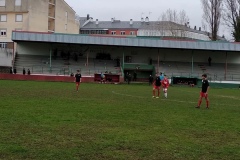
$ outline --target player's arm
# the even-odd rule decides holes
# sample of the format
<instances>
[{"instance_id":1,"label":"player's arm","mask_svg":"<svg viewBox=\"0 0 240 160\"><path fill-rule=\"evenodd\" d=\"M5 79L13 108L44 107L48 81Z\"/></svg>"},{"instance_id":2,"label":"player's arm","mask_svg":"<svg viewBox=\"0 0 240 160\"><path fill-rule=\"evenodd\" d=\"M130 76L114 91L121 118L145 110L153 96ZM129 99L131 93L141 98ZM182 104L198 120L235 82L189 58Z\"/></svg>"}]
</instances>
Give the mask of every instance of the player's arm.
<instances>
[{"instance_id":1,"label":"player's arm","mask_svg":"<svg viewBox=\"0 0 240 160\"><path fill-rule=\"evenodd\" d=\"M163 82L163 81L164 80L160 81L161 86L164 88L165 86Z\"/></svg>"},{"instance_id":2,"label":"player's arm","mask_svg":"<svg viewBox=\"0 0 240 160\"><path fill-rule=\"evenodd\" d=\"M157 80L153 81L152 85L155 85L156 81Z\"/></svg>"},{"instance_id":3,"label":"player's arm","mask_svg":"<svg viewBox=\"0 0 240 160\"><path fill-rule=\"evenodd\" d=\"M208 87L207 88L206 94L208 94L209 88L210 88L209 83L208 81L207 83Z\"/></svg>"},{"instance_id":4,"label":"player's arm","mask_svg":"<svg viewBox=\"0 0 240 160\"><path fill-rule=\"evenodd\" d=\"M166 86L168 89L169 85L169 80L167 80L167 86Z\"/></svg>"},{"instance_id":5,"label":"player's arm","mask_svg":"<svg viewBox=\"0 0 240 160\"><path fill-rule=\"evenodd\" d=\"M208 86L207 89L206 93L207 95L210 87L211 86Z\"/></svg>"}]
</instances>

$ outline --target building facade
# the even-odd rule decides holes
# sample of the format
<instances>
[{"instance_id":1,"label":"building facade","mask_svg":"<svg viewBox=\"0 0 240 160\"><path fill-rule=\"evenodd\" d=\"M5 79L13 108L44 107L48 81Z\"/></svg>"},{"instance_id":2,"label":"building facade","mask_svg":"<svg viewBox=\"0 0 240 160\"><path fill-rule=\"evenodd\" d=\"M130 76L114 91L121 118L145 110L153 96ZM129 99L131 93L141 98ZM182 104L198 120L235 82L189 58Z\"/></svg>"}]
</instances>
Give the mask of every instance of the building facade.
<instances>
[{"instance_id":1,"label":"building facade","mask_svg":"<svg viewBox=\"0 0 240 160\"><path fill-rule=\"evenodd\" d=\"M89 14L86 18L82 17L83 20L81 26L80 30L80 34L99 34L112 35L131 36L136 36L139 27L136 22L134 24L132 19L129 21L124 21L116 20L113 18L112 17L111 21L98 21L98 19L95 20L97 21L93 21L93 18L89 17Z\"/></svg>"},{"instance_id":2,"label":"building facade","mask_svg":"<svg viewBox=\"0 0 240 160\"><path fill-rule=\"evenodd\" d=\"M98 21L98 19L97 18L95 22L89 15L86 18L82 17L82 25L80 29L80 34L102 34L122 36L126 36L147 37L152 37L164 39L172 38L196 40L211 41L210 34L210 33L201 30L200 26L197 30L197 27L191 28L187 24L183 25L168 21L150 21L148 17L144 18L141 18L141 21L133 21L131 18L130 21L124 21L116 20L113 18L109 21ZM221 41L226 41L226 39L222 37L218 36L218 40Z\"/></svg>"},{"instance_id":3,"label":"building facade","mask_svg":"<svg viewBox=\"0 0 240 160\"><path fill-rule=\"evenodd\" d=\"M0 0L0 48L13 48L13 44L11 40L12 30L21 31L30 31L43 32L60 33L79 34L79 22L76 18L76 14L74 10L63 0Z\"/></svg>"}]
</instances>

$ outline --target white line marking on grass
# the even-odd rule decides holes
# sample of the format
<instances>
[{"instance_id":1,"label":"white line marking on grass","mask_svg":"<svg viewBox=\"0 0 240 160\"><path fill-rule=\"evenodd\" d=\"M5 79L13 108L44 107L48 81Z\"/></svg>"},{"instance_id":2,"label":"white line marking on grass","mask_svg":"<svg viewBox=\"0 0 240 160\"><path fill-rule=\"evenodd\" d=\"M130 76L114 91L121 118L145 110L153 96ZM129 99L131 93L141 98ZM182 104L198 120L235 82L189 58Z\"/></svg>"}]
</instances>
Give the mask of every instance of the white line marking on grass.
<instances>
[{"instance_id":1,"label":"white line marking on grass","mask_svg":"<svg viewBox=\"0 0 240 160\"><path fill-rule=\"evenodd\" d=\"M160 99L160 100L173 102L182 103L197 104L198 100L197 98L196 102L188 101L184 101L169 99ZM113 94L118 95L129 97L136 98L140 98L149 99L149 97L137 96L126 94L118 93L114 91L112 91ZM214 103L215 105L222 106L238 106L239 108L239 105L234 105L224 104Z\"/></svg>"},{"instance_id":2,"label":"white line marking on grass","mask_svg":"<svg viewBox=\"0 0 240 160\"><path fill-rule=\"evenodd\" d=\"M238 98L234 96L230 96L218 95L214 95L214 96L223 98L227 98L236 100L240 100L240 98Z\"/></svg>"},{"instance_id":3,"label":"white line marking on grass","mask_svg":"<svg viewBox=\"0 0 240 160\"><path fill-rule=\"evenodd\" d=\"M118 92L112 91L113 94L124 96L135 98L142 98L149 99L149 97L137 96L126 94L116 93ZM185 101L181 101L169 99L159 99L165 101L169 101L183 103L197 103L195 102Z\"/></svg>"},{"instance_id":4,"label":"white line marking on grass","mask_svg":"<svg viewBox=\"0 0 240 160\"><path fill-rule=\"evenodd\" d=\"M240 98L239 98L235 96L231 96L221 95L211 94L211 96L216 97L225 98L237 100L240 100ZM183 91L185 92L192 93L196 93L196 94L199 92L189 91ZM182 91L181 90L181 92L182 92Z\"/></svg>"},{"instance_id":5,"label":"white line marking on grass","mask_svg":"<svg viewBox=\"0 0 240 160\"><path fill-rule=\"evenodd\" d=\"M196 102L186 101L182 101L169 99L163 99L161 100L168 101L177 102L181 103L185 103L196 104Z\"/></svg>"},{"instance_id":6,"label":"white line marking on grass","mask_svg":"<svg viewBox=\"0 0 240 160\"><path fill-rule=\"evenodd\" d=\"M146 98L148 97L137 96L125 94L118 93L114 91L111 92L114 94L124 96L136 98Z\"/></svg>"}]
</instances>

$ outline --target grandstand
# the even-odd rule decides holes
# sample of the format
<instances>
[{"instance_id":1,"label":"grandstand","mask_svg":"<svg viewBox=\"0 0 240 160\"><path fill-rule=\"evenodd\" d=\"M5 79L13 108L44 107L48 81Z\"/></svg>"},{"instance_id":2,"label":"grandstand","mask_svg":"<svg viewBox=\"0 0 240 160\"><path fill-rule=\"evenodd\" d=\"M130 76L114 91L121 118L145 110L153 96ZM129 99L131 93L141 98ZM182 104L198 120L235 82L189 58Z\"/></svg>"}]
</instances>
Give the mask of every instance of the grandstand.
<instances>
[{"instance_id":1,"label":"grandstand","mask_svg":"<svg viewBox=\"0 0 240 160\"><path fill-rule=\"evenodd\" d=\"M15 66L18 70L27 69L29 68L33 74L69 75L79 69L80 69L83 76L94 76L95 73L105 72L109 72L120 75L127 72L130 73L136 71L139 79L147 79L149 74L153 74L158 71L166 73L170 77L176 76L189 77L200 77L204 73L208 74L210 80L221 81L240 81L240 75L239 71L240 65L239 61L240 57L238 53L240 49L239 45L235 43L199 41L194 41L162 40L154 38L140 38L96 36L58 34L13 32L13 39L18 45L17 49L18 53L15 59ZM60 52L72 53L69 58L63 57L58 53ZM98 59L98 53L111 55L108 57ZM210 55L213 59L212 66L208 66L207 60ZM120 60L120 67L116 67L117 63L116 59ZM79 55L77 61L74 57L75 52ZM58 50L56 55L54 49ZM159 67L158 64L158 58L159 60Z\"/></svg>"},{"instance_id":2,"label":"grandstand","mask_svg":"<svg viewBox=\"0 0 240 160\"><path fill-rule=\"evenodd\" d=\"M29 69L30 69L31 73L34 74L43 74L64 75L70 75L71 73L75 73L77 69L81 70L82 75L85 76L91 76L95 74L96 73L106 72L110 72L113 74L119 74L120 70L120 67L116 67L116 61L114 60L101 60L90 58L88 60L88 66L87 64L87 60L80 57L77 61L72 58L68 59L61 58L60 56L58 57L52 57L50 65L50 58L49 56L41 55L25 55L17 54L15 60L15 67L18 71L22 71L24 69L22 68Z\"/></svg>"},{"instance_id":3,"label":"grandstand","mask_svg":"<svg viewBox=\"0 0 240 160\"><path fill-rule=\"evenodd\" d=\"M159 71L168 74L169 76L173 76L192 77L200 77L204 73L208 74L210 80L214 81L218 81L225 80L225 75L227 80L240 80L240 64L227 64L227 75L226 75L225 74L225 63L214 63L210 66L209 67L208 63L196 62L192 64L191 62L166 61L164 62L160 62L159 67ZM154 65L156 69L158 68L158 64L155 60Z\"/></svg>"}]
</instances>

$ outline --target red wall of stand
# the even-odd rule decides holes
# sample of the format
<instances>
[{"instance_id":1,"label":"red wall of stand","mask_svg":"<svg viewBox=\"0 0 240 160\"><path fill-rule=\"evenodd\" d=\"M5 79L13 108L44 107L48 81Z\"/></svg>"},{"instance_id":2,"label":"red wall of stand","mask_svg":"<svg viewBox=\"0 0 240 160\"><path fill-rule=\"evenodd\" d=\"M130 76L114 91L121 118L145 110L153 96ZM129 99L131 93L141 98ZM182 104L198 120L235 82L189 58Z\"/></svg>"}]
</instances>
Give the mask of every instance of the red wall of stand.
<instances>
[{"instance_id":1,"label":"red wall of stand","mask_svg":"<svg viewBox=\"0 0 240 160\"><path fill-rule=\"evenodd\" d=\"M120 75L107 74L103 74L105 75L105 81L109 81L110 78L111 81L109 82L117 83L122 82L120 76ZM101 81L101 74L95 74L94 77L94 81Z\"/></svg>"},{"instance_id":2,"label":"red wall of stand","mask_svg":"<svg viewBox=\"0 0 240 160\"><path fill-rule=\"evenodd\" d=\"M15 80L32 81L41 81L58 82L74 82L75 78L74 77L66 76L56 76L40 75L30 75L14 74L0 74L0 80ZM82 77L82 79L81 81L86 83L90 82L94 82L94 77Z\"/></svg>"}]
</instances>

